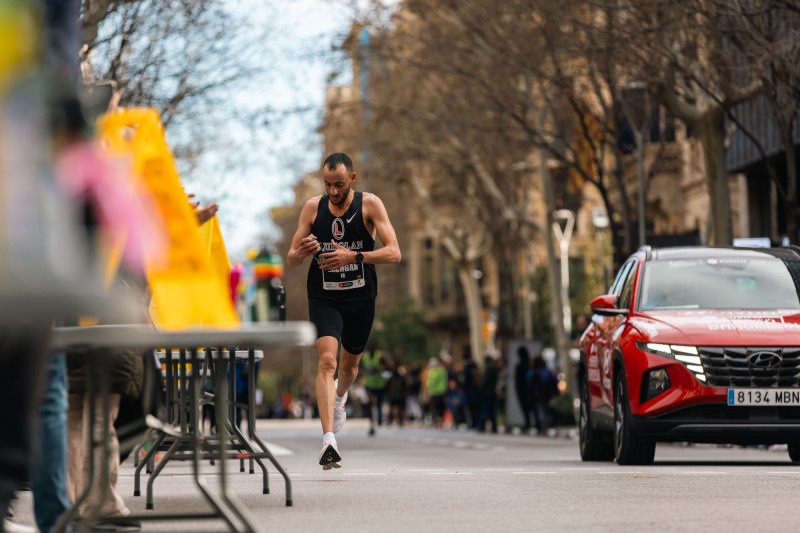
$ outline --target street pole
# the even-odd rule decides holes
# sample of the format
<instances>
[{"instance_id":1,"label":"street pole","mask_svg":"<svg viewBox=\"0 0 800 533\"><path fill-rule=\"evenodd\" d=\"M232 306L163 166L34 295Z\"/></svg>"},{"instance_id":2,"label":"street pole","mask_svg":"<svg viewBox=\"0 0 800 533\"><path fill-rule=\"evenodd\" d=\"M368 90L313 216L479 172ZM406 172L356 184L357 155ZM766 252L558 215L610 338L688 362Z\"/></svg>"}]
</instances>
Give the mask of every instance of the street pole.
<instances>
[{"instance_id":1,"label":"street pole","mask_svg":"<svg viewBox=\"0 0 800 533\"><path fill-rule=\"evenodd\" d=\"M568 255L571 236L574 226L575 218L572 211L565 209L559 209L554 214L555 220L552 225L560 248L561 274L561 297L563 309L563 318L564 330L569 333L572 327L571 318L571 308L569 300L569 257ZM565 221L564 229L561 228L560 221Z\"/></svg>"},{"instance_id":2,"label":"street pole","mask_svg":"<svg viewBox=\"0 0 800 533\"><path fill-rule=\"evenodd\" d=\"M637 147L638 179L638 215L639 245L640 247L646 244L645 239L645 183L643 137L642 133L638 128L635 132L635 139Z\"/></svg>"}]
</instances>

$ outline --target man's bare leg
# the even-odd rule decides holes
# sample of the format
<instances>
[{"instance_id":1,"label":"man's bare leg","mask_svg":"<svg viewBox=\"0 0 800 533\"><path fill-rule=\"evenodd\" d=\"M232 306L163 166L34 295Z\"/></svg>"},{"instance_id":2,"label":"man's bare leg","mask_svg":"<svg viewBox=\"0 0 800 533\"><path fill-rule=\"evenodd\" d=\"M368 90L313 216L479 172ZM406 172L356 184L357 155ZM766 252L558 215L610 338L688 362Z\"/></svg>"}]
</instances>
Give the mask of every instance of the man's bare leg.
<instances>
[{"instance_id":1,"label":"man's bare leg","mask_svg":"<svg viewBox=\"0 0 800 533\"><path fill-rule=\"evenodd\" d=\"M338 383L336 394L341 398L354 382L358 374L358 368L362 354L355 355L342 348L339 362Z\"/></svg>"},{"instance_id":2,"label":"man's bare leg","mask_svg":"<svg viewBox=\"0 0 800 533\"><path fill-rule=\"evenodd\" d=\"M326 336L317 339L316 344L319 355L318 369L315 386L319 415L322 427L323 435L332 432L333 424L334 390L334 377L336 369L336 357L338 349L338 341L333 337Z\"/></svg>"}]
</instances>

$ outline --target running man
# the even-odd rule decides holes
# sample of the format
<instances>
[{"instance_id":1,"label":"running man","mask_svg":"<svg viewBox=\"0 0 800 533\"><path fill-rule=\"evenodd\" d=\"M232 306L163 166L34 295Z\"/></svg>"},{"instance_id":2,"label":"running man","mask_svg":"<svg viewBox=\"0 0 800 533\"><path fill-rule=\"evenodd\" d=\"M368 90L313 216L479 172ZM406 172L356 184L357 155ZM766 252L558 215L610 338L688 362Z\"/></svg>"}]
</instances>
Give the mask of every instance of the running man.
<instances>
[{"instance_id":1,"label":"running man","mask_svg":"<svg viewBox=\"0 0 800 533\"><path fill-rule=\"evenodd\" d=\"M334 434L340 431L346 418L345 407L347 392L357 375L359 362L370 334L374 317L377 292L376 264L399 263L401 254L395 233L382 200L373 194L354 191L356 176L351 159L344 153L336 153L327 157L322 168L326 194L309 199L303 207L287 258L289 267L300 266L308 256L314 256L309 266L307 284L310 320L317 328L318 371L315 386L324 442L319 457L319 464L326 470L340 467L341 458ZM340 344L338 379L334 381ZM383 246L375 250L376 234Z\"/></svg>"}]
</instances>

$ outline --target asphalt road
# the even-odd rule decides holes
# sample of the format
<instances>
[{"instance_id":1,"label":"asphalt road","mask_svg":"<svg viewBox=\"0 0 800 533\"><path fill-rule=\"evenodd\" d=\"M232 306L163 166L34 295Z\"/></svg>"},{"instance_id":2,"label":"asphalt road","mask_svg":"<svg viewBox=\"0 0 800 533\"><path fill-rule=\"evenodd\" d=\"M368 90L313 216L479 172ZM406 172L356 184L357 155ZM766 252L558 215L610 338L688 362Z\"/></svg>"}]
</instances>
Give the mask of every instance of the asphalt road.
<instances>
[{"instance_id":1,"label":"asphalt road","mask_svg":"<svg viewBox=\"0 0 800 533\"><path fill-rule=\"evenodd\" d=\"M654 466L625 468L612 463L582 463L575 438L563 432L556 438L425 429L384 429L368 438L364 420L349 420L337 440L343 457L342 469L323 471L316 462L322 439L317 421L259 422L259 433L289 473L292 484L293 507L286 507L284 480L270 467L270 494L262 495L262 476L239 472L238 463L231 462L231 487L260 532L334 533L339 532L419 532L447 531L470 532L563 531L588 532L695 531L776 532L797 530L797 505L800 501L800 467L792 465L784 448L762 449L700 445L658 445ZM194 485L188 463L169 463L154 485L155 513L202 511L208 507ZM145 521L142 532L220 532L229 530L222 520L186 521ZM146 513L144 497L133 497L133 465L122 466L119 491L135 514ZM22 493L16 510L19 521L31 524L29 493ZM203 466L209 486L218 487L212 466Z\"/></svg>"}]
</instances>

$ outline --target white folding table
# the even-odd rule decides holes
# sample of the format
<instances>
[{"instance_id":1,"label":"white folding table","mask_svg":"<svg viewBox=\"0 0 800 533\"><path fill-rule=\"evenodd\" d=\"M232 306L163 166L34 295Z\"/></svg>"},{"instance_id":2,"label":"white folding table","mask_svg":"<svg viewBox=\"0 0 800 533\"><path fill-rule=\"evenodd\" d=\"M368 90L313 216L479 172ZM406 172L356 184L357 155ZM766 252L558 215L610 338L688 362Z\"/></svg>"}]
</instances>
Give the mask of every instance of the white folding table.
<instances>
[{"instance_id":1,"label":"white folding table","mask_svg":"<svg viewBox=\"0 0 800 533\"><path fill-rule=\"evenodd\" d=\"M233 351L244 348L249 351L314 345L317 333L311 322L275 322L242 325L241 329L229 330L206 329L173 331L160 331L146 325L109 325L85 327L53 328L50 344L52 351L84 351L90 359L87 366L87 395L89 408L94 409L94 396L108 394L108 380L102 378L105 371L103 357L90 356L100 349L128 348L152 351L159 349L180 349L184 372L180 377L187 385L189 413L184 430L179 432L182 445L187 445L191 451L195 483L214 511L208 514L158 514L146 513L129 517L145 520L220 518L226 521L232 531L239 533L255 533L257 529L242 505L228 489L225 463L227 438L216 440L214 453L218 454L219 495L212 492L200 474L200 461L204 450L208 450L209 444L205 442L200 430L198 407L202 389L200 372L186 373L186 363L191 362L194 369L200 366L198 352L201 348L218 350L220 354L226 349ZM81 521L76 514L79 504L88 496L96 482L94 473L96 467L93 458L90 463L89 485L72 508L62 515L52 532L61 533L70 522ZM229 408L225 379L217 379L214 386L221 388L214 393L219 430L228 425ZM108 409L105 403L102 442L92 441L91 447L103 447L104 458L108 458ZM285 478L287 493L287 505L291 505L291 487L288 476L272 455L268 453L268 457ZM108 476L108 461L103 460L99 477ZM98 519L95 512L86 521ZM94 435L94 428L90 427L89 435ZM94 419L92 413L89 418L91 424ZM166 424L163 430L170 431ZM102 505L104 497L96 508ZM262 448L267 448L259 441Z\"/></svg>"}]
</instances>

